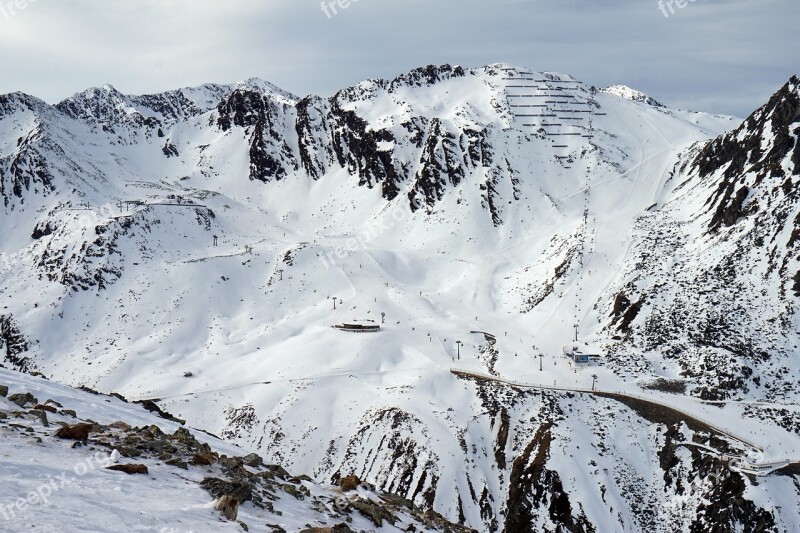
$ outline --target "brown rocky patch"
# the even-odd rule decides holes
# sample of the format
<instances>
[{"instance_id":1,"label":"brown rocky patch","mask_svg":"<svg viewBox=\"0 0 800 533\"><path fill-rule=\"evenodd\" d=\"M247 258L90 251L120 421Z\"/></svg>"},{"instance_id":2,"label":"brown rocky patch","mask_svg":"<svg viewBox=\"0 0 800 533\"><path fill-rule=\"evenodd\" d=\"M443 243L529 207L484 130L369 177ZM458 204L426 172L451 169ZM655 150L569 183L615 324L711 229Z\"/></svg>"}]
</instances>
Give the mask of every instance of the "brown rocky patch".
<instances>
[{"instance_id":1,"label":"brown rocky patch","mask_svg":"<svg viewBox=\"0 0 800 533\"><path fill-rule=\"evenodd\" d=\"M119 464L117 465L112 465L105 468L110 470L123 472L129 475L139 474L148 475L148 469L146 465L138 464Z\"/></svg>"},{"instance_id":2,"label":"brown rocky patch","mask_svg":"<svg viewBox=\"0 0 800 533\"><path fill-rule=\"evenodd\" d=\"M82 441L86 441L93 427L92 424L84 423L71 425L64 425L55 433L55 437L63 439Z\"/></svg>"},{"instance_id":3,"label":"brown rocky patch","mask_svg":"<svg viewBox=\"0 0 800 533\"><path fill-rule=\"evenodd\" d=\"M339 480L339 486L342 491L345 492L356 490L356 488L360 485L361 481L357 476L353 475L349 475L344 477Z\"/></svg>"}]
</instances>

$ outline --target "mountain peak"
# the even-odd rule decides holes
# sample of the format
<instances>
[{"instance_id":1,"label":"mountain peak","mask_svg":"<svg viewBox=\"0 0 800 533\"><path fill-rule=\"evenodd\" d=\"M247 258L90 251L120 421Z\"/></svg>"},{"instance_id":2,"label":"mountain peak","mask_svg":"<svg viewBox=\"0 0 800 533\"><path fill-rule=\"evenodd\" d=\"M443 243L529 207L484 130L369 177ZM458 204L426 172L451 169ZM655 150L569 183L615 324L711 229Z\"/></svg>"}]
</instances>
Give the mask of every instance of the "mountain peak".
<instances>
[{"instance_id":1,"label":"mountain peak","mask_svg":"<svg viewBox=\"0 0 800 533\"><path fill-rule=\"evenodd\" d=\"M6 94L0 94L0 118L21 106L33 111L42 112L49 107L47 103L35 97L22 92L14 92Z\"/></svg>"},{"instance_id":2,"label":"mountain peak","mask_svg":"<svg viewBox=\"0 0 800 533\"><path fill-rule=\"evenodd\" d=\"M190 87L153 94L137 95L127 95L120 92L112 84L105 84L101 87L91 87L68 98L57 104L56 108L67 115L90 123L111 124L133 120L137 123L145 117L155 117L157 121L170 123L181 118L198 115L214 108L235 90L246 90L270 97L288 105L294 105L299 98L267 81L257 78L251 78L232 84L217 84L209 83L196 87Z\"/></svg>"},{"instance_id":3,"label":"mountain peak","mask_svg":"<svg viewBox=\"0 0 800 533\"><path fill-rule=\"evenodd\" d=\"M253 90L262 94L277 97L284 100L288 103L293 104L300 100L299 97L289 92L284 90L268 81L256 77L252 77L245 80L240 81L233 86L234 89L244 89Z\"/></svg>"},{"instance_id":4,"label":"mountain peak","mask_svg":"<svg viewBox=\"0 0 800 533\"><path fill-rule=\"evenodd\" d=\"M78 92L67 99L75 99L106 98L110 97L119 98L124 98L123 94L115 88L112 84L107 83L100 86L93 86Z\"/></svg>"},{"instance_id":5,"label":"mountain peak","mask_svg":"<svg viewBox=\"0 0 800 533\"><path fill-rule=\"evenodd\" d=\"M767 103L755 111L737 128L716 138L705 146L694 162L694 166L698 168L702 177L724 169L724 176L729 180L744 179L747 174L754 173L760 181L768 176L774 178L785 178L800 175L800 146L792 138L800 120L800 81L795 75L770 98Z\"/></svg>"},{"instance_id":6,"label":"mountain peak","mask_svg":"<svg viewBox=\"0 0 800 533\"><path fill-rule=\"evenodd\" d=\"M600 89L601 92L617 96L632 101L646 104L655 107L667 107L641 91L639 91L631 88L625 85L617 84Z\"/></svg>"}]
</instances>

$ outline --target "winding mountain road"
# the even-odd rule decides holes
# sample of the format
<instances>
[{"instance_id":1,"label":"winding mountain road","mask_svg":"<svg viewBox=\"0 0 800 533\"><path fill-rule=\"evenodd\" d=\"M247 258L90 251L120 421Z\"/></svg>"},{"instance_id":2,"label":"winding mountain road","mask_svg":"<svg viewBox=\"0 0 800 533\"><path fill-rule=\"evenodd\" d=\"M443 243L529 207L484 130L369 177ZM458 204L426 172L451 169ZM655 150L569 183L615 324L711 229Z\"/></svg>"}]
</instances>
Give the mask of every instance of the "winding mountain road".
<instances>
[{"instance_id":1,"label":"winding mountain road","mask_svg":"<svg viewBox=\"0 0 800 533\"><path fill-rule=\"evenodd\" d=\"M661 409L667 409L676 413L687 420L706 427L720 434L738 442L763 455L764 448L750 440L717 425L702 419L675 406L660 402L655 399L619 391L609 391L596 389L576 388L527 384L487 374L452 368L451 373L458 377L488 382L500 383L518 388L587 394L616 399L624 399L642 402ZM800 464L800 461L786 459L786 460L763 462L753 462L744 457L738 456L727 457L730 469L754 475L766 475L776 470L794 464Z\"/></svg>"}]
</instances>

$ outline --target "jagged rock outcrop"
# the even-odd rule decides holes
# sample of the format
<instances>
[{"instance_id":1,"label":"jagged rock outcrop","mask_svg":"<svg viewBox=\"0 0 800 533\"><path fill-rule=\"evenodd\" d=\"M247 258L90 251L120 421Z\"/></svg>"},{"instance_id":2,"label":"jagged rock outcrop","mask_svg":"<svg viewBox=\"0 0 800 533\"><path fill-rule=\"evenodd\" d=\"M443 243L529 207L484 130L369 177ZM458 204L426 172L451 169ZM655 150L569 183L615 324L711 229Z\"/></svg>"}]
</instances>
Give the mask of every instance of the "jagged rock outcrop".
<instances>
[{"instance_id":1,"label":"jagged rock outcrop","mask_svg":"<svg viewBox=\"0 0 800 533\"><path fill-rule=\"evenodd\" d=\"M3 362L20 371L29 372L35 370L35 364L25 354L30 350L30 342L20 330L12 316L6 315L0 315L0 352L3 356Z\"/></svg>"},{"instance_id":2,"label":"jagged rock outcrop","mask_svg":"<svg viewBox=\"0 0 800 533\"><path fill-rule=\"evenodd\" d=\"M297 170L298 164L293 150L288 144L284 134L289 128L289 117L286 104L281 104L269 97L253 91L236 89L227 100L219 105L217 109L218 115L217 124L222 131L228 131L233 125L245 129L250 141L250 179L266 182L285 178L289 172Z\"/></svg>"},{"instance_id":3,"label":"jagged rock outcrop","mask_svg":"<svg viewBox=\"0 0 800 533\"><path fill-rule=\"evenodd\" d=\"M15 150L10 154L4 157L0 153L0 197L3 201L5 207L11 207L14 198L24 203L26 194L38 194L45 195L52 192L55 187L54 179L41 149L53 146L38 127L19 138Z\"/></svg>"}]
</instances>

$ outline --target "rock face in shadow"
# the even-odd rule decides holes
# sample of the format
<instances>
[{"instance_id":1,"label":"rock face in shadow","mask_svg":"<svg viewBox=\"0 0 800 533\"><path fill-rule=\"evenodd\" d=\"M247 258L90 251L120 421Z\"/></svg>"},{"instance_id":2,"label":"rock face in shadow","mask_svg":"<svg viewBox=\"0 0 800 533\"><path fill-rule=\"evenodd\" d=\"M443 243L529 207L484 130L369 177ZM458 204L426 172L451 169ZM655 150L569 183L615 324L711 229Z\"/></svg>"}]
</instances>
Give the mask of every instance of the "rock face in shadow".
<instances>
[{"instance_id":1,"label":"rock face in shadow","mask_svg":"<svg viewBox=\"0 0 800 533\"><path fill-rule=\"evenodd\" d=\"M708 143L700 152L691 165L703 178L721 171L722 176L717 189L707 203L715 209L709 224L709 231L716 231L722 226L732 226L741 218L756 212L759 204L753 201L746 207L746 201L751 194L751 187L760 187L765 180L783 180L790 175L800 175L800 144L795 140L800 126L800 80L793 76L765 105L753 113L739 128ZM755 175L752 186L745 185L742 178L751 173ZM790 156L794 168L784 169L783 162Z\"/></svg>"},{"instance_id":2,"label":"rock face in shadow","mask_svg":"<svg viewBox=\"0 0 800 533\"><path fill-rule=\"evenodd\" d=\"M315 181L331 170L342 168L357 179L360 186L379 189L382 197L389 201L398 197L402 188L409 187L408 204L412 211L424 209L429 212L441 201L446 191L459 186L468 172L481 168L490 169L488 180L482 186L483 204L495 225L502 224L502 204L501 182L509 178L513 184L514 198L518 200L517 179L507 161L495 165L492 146L488 142L489 131L465 127L453 130L443 120L414 116L404 121L402 127L408 135L401 138L389 128L376 127L365 120L351 105L380 93L397 94L402 88L428 86L450 79L466 76L462 68L443 65L417 69L392 81L376 80L340 91L328 100L311 95L290 105L252 90L236 90L218 108L217 127L224 133L242 127L250 145L250 179L263 181L282 180L299 170ZM419 154L412 160L401 154L410 148Z\"/></svg>"},{"instance_id":3,"label":"rock face in shadow","mask_svg":"<svg viewBox=\"0 0 800 533\"><path fill-rule=\"evenodd\" d=\"M48 195L55 190L55 179L48 165L45 153L52 151L58 152L63 150L38 126L19 139L16 149L7 155L0 157L0 198L5 208L13 208L15 203L24 204L26 196L30 194ZM16 95L5 95L0 102L0 109L4 106L10 107L17 105L44 112L42 107L33 102L33 98Z\"/></svg>"},{"instance_id":4,"label":"rock face in shadow","mask_svg":"<svg viewBox=\"0 0 800 533\"><path fill-rule=\"evenodd\" d=\"M30 343L20 330L12 316L8 315L0 315L0 353L5 363L10 364L12 368L25 372L30 372L36 369L32 361L24 355L30 349Z\"/></svg>"},{"instance_id":5,"label":"rock face in shadow","mask_svg":"<svg viewBox=\"0 0 800 533\"><path fill-rule=\"evenodd\" d=\"M573 509L569 497L565 492L561 481L557 472L545 468L552 438L549 423L541 426L524 450L514 461L510 473L505 531L529 531L537 516L543 513L547 514L553 523L567 531L585 533L597 531L582 513L577 517L573 516Z\"/></svg>"}]
</instances>

